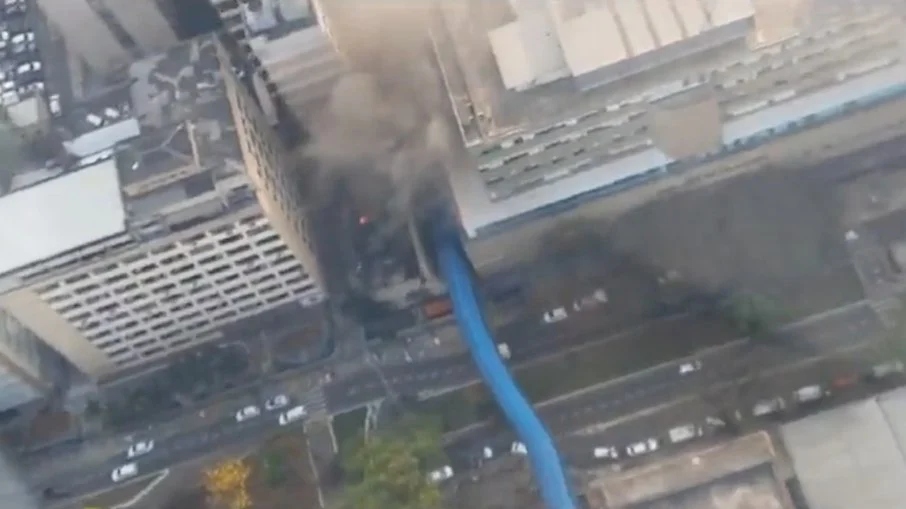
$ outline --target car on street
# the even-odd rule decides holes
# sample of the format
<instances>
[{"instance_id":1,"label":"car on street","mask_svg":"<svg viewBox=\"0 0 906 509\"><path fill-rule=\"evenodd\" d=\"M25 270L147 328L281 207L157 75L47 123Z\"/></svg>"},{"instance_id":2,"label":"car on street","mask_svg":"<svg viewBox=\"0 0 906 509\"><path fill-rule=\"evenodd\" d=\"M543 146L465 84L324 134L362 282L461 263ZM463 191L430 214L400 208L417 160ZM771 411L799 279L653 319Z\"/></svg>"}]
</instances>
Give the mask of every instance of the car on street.
<instances>
[{"instance_id":1,"label":"car on street","mask_svg":"<svg viewBox=\"0 0 906 509\"><path fill-rule=\"evenodd\" d=\"M524 443L519 441L515 441L511 444L510 451L512 454L521 455L527 455L527 449Z\"/></svg>"},{"instance_id":2,"label":"car on street","mask_svg":"<svg viewBox=\"0 0 906 509\"><path fill-rule=\"evenodd\" d=\"M697 360L690 361L680 364L679 369L679 374L684 375L694 373L702 369L702 365L701 361Z\"/></svg>"},{"instance_id":3,"label":"car on street","mask_svg":"<svg viewBox=\"0 0 906 509\"><path fill-rule=\"evenodd\" d=\"M128 459L132 459L150 453L154 448L155 442L152 440L145 440L133 443L127 450L126 455Z\"/></svg>"},{"instance_id":4,"label":"car on street","mask_svg":"<svg viewBox=\"0 0 906 509\"><path fill-rule=\"evenodd\" d=\"M593 450L593 456L597 459L610 459L614 460L620 458L616 447L610 446L606 446L604 447L595 447Z\"/></svg>"},{"instance_id":5,"label":"car on street","mask_svg":"<svg viewBox=\"0 0 906 509\"><path fill-rule=\"evenodd\" d=\"M267 411L271 411L287 407L289 404L289 397L284 394L279 394L265 401L265 408Z\"/></svg>"},{"instance_id":6,"label":"car on street","mask_svg":"<svg viewBox=\"0 0 906 509\"><path fill-rule=\"evenodd\" d=\"M113 470L110 477L113 482L118 482L134 477L138 474L138 468L137 463L134 462L122 465Z\"/></svg>"},{"instance_id":7,"label":"car on street","mask_svg":"<svg viewBox=\"0 0 906 509\"><path fill-rule=\"evenodd\" d=\"M250 405L245 407L238 411L235 415L235 420L240 423L257 417L262 413L259 407L254 405Z\"/></svg>"},{"instance_id":8,"label":"car on street","mask_svg":"<svg viewBox=\"0 0 906 509\"><path fill-rule=\"evenodd\" d=\"M659 441L655 438L650 438L645 440L631 444L626 447L626 454L630 457L634 457L653 452L657 450L659 446Z\"/></svg>"},{"instance_id":9,"label":"car on street","mask_svg":"<svg viewBox=\"0 0 906 509\"><path fill-rule=\"evenodd\" d=\"M580 311L589 310L608 302L608 297L606 291L600 288L598 288L591 293L575 300L572 305L573 311Z\"/></svg>"},{"instance_id":10,"label":"car on street","mask_svg":"<svg viewBox=\"0 0 906 509\"><path fill-rule=\"evenodd\" d=\"M429 481L437 483L442 482L449 479L453 477L454 472L451 466L447 465L432 471L428 473L428 477Z\"/></svg>"},{"instance_id":11,"label":"car on street","mask_svg":"<svg viewBox=\"0 0 906 509\"><path fill-rule=\"evenodd\" d=\"M825 391L821 385L816 384L814 385L805 386L796 390L793 394L794 400L798 403L807 403L816 401L822 399L825 395Z\"/></svg>"},{"instance_id":12,"label":"car on street","mask_svg":"<svg viewBox=\"0 0 906 509\"><path fill-rule=\"evenodd\" d=\"M481 456L483 460L488 460L493 459L494 455L494 452L492 448L488 446L486 446L482 448L482 452Z\"/></svg>"},{"instance_id":13,"label":"car on street","mask_svg":"<svg viewBox=\"0 0 906 509\"><path fill-rule=\"evenodd\" d=\"M783 398L778 397L759 401L753 406L752 413L753 417L762 417L778 413L786 408L786 404Z\"/></svg>"},{"instance_id":14,"label":"car on street","mask_svg":"<svg viewBox=\"0 0 906 509\"><path fill-rule=\"evenodd\" d=\"M898 360L894 360L877 364L872 367L870 373L870 378L877 379L881 379L897 373L902 373L904 370L904 363Z\"/></svg>"},{"instance_id":15,"label":"car on street","mask_svg":"<svg viewBox=\"0 0 906 509\"><path fill-rule=\"evenodd\" d=\"M703 436L703 428L692 424L688 424L686 425L678 426L673 428L668 431L668 435L672 443L676 444L684 442Z\"/></svg>"},{"instance_id":16,"label":"car on street","mask_svg":"<svg viewBox=\"0 0 906 509\"><path fill-rule=\"evenodd\" d=\"M568 318L568 314L565 307L559 307L546 311L543 315L543 322L550 324L562 321Z\"/></svg>"},{"instance_id":17,"label":"car on street","mask_svg":"<svg viewBox=\"0 0 906 509\"><path fill-rule=\"evenodd\" d=\"M304 406L305 405L298 405L284 412L279 415L278 420L279 425L284 426L297 421L303 418L308 414Z\"/></svg>"}]
</instances>

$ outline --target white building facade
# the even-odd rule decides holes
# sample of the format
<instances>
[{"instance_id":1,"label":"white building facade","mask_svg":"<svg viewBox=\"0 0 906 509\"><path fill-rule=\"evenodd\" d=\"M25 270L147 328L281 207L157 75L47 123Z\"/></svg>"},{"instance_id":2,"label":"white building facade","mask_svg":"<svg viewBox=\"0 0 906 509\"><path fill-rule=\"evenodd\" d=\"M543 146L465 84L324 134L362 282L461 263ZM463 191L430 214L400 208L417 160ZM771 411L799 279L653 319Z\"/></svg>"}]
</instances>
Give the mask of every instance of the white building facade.
<instances>
[{"instance_id":1,"label":"white building facade","mask_svg":"<svg viewBox=\"0 0 906 509\"><path fill-rule=\"evenodd\" d=\"M92 378L99 379L159 361L178 351L222 338L224 327L287 305L309 306L325 299L318 263L308 232L307 211L292 182L282 147L228 63L226 52L213 35L192 41L160 56L132 65L134 129L117 129L119 136L134 136L83 160L93 163L0 197L0 214L23 219L0 226L0 238L18 238L19 249L0 256L0 307ZM153 99L163 95L174 100L167 105ZM85 146L76 139L69 147ZM178 73L180 81L165 73Z\"/></svg>"}]
</instances>

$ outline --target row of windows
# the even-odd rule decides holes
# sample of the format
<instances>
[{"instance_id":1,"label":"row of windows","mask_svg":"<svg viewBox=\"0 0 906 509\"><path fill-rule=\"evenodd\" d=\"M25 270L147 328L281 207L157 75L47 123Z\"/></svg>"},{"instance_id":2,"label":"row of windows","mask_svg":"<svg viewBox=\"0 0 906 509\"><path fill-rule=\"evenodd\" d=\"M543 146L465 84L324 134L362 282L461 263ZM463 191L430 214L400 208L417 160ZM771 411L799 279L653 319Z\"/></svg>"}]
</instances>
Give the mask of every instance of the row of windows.
<instances>
[{"instance_id":1,"label":"row of windows","mask_svg":"<svg viewBox=\"0 0 906 509\"><path fill-rule=\"evenodd\" d=\"M722 67L715 68L704 74L711 75L711 79L726 89L742 84L759 75L764 71L775 71L781 68L800 63L826 53L837 54L833 50L840 46L844 46L850 49L856 44L866 41L889 30L889 25L866 31L863 27L848 37L837 38L832 45L812 44L800 51L790 51L790 47L783 50L774 49L753 54L746 58L734 61ZM655 91L646 91L615 103L611 103L600 109L586 113L578 117L566 120L531 133L527 133L517 137L486 148L481 152L480 156L492 156L524 143L537 137L541 137L573 127L582 122L601 115L623 111L628 106L650 102L655 99L649 96ZM508 162L495 161L481 166L483 170L497 167ZM684 80L687 89L698 84ZM747 67L767 62L755 70ZM739 74L741 67L744 72ZM701 81L707 78L703 75Z\"/></svg>"},{"instance_id":2,"label":"row of windows","mask_svg":"<svg viewBox=\"0 0 906 509\"><path fill-rule=\"evenodd\" d=\"M136 341L142 335L136 335L129 340L119 339L96 343L117 365L124 366L140 362L163 353L206 341L215 334L214 330L228 323L270 308L276 307L310 292L315 286L308 284L272 296L262 302L253 302L224 310L210 320L186 321L179 327L157 337Z\"/></svg>"}]
</instances>

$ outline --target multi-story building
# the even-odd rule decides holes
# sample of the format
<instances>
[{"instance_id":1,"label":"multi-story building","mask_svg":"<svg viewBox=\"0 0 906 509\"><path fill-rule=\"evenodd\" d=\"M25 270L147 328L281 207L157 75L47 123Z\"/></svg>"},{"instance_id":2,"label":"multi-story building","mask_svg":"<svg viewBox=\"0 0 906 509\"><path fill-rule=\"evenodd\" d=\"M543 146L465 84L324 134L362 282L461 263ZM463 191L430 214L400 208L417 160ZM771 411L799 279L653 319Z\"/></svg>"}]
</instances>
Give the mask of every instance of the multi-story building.
<instances>
[{"instance_id":1,"label":"multi-story building","mask_svg":"<svg viewBox=\"0 0 906 509\"><path fill-rule=\"evenodd\" d=\"M881 5L835 19L828 18L796 32L764 30L758 10L751 3L734 0L616 0L612 2L510 2L473 16L477 1L443 5L438 23L433 29L435 49L467 152L462 163L447 170L470 254L479 268L509 263L535 251L538 237L569 215L613 215L669 191L768 166L799 166L900 135L903 129L906 64L902 63L904 18Z\"/></svg>"},{"instance_id":2,"label":"multi-story building","mask_svg":"<svg viewBox=\"0 0 906 509\"><path fill-rule=\"evenodd\" d=\"M137 58L157 53L177 44L177 37L172 24L167 18L166 11L157 0L36 0L39 6L52 27L61 35L69 52L79 58L94 70L103 73L124 65Z\"/></svg>"},{"instance_id":3,"label":"multi-story building","mask_svg":"<svg viewBox=\"0 0 906 509\"><path fill-rule=\"evenodd\" d=\"M0 310L0 411L19 407L46 397L65 382L67 375L65 364L57 353L52 350L32 332L7 313Z\"/></svg>"},{"instance_id":4,"label":"multi-story building","mask_svg":"<svg viewBox=\"0 0 906 509\"><path fill-rule=\"evenodd\" d=\"M267 89L270 95L283 101L293 114L304 114L328 96L339 76L346 71L346 65L335 47L317 5L306 0L210 0L223 20L225 30L231 34L248 55L261 80L261 86Z\"/></svg>"},{"instance_id":5,"label":"multi-story building","mask_svg":"<svg viewBox=\"0 0 906 509\"><path fill-rule=\"evenodd\" d=\"M229 50L213 35L190 41L160 55L135 62L129 67L128 107L111 110L107 119L94 115L96 128L65 143L78 168L44 175L27 186L0 197L0 216L18 219L1 223L0 234L4 245L16 247L0 252L0 307L95 380L160 360L172 353L223 337L223 327L290 305L310 305L324 299L319 268L311 242L305 198L293 178L290 162L241 77L246 73L233 67Z\"/></svg>"}]
</instances>

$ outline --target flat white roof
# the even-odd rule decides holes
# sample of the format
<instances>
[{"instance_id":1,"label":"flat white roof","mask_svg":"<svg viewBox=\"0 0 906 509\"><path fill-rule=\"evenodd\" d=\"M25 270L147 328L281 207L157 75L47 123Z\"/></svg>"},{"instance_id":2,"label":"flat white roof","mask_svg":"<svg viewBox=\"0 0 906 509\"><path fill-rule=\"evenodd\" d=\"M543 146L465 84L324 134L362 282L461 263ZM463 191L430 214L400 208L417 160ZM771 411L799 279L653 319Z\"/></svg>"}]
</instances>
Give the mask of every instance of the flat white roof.
<instances>
[{"instance_id":1,"label":"flat white roof","mask_svg":"<svg viewBox=\"0 0 906 509\"><path fill-rule=\"evenodd\" d=\"M591 9L580 16L561 22L559 28L559 35L565 58L573 75L578 76L615 63L625 59L630 56L623 42L620 31L612 12L605 7Z\"/></svg>"},{"instance_id":2,"label":"flat white roof","mask_svg":"<svg viewBox=\"0 0 906 509\"><path fill-rule=\"evenodd\" d=\"M565 59L561 49L559 40L554 36L555 30L552 20L546 11L529 11L520 16L517 20L489 31L488 37L504 86L511 90L523 90L531 86L544 83L560 77L568 76Z\"/></svg>"},{"instance_id":3,"label":"flat white roof","mask_svg":"<svg viewBox=\"0 0 906 509\"><path fill-rule=\"evenodd\" d=\"M623 26L630 48L630 53L635 56L654 50L657 45L649 28L645 13L639 0L614 0L613 4L617 15Z\"/></svg>"},{"instance_id":4,"label":"flat white roof","mask_svg":"<svg viewBox=\"0 0 906 509\"><path fill-rule=\"evenodd\" d=\"M141 132L140 125L137 119L131 118L107 125L86 133L70 141L65 141L64 146L68 153L80 158L89 156L113 147L118 143L138 136Z\"/></svg>"},{"instance_id":5,"label":"flat white roof","mask_svg":"<svg viewBox=\"0 0 906 509\"><path fill-rule=\"evenodd\" d=\"M0 275L79 247L120 233L125 230L125 213L116 166L114 160L107 160L90 167L11 193L0 198L0 247Z\"/></svg>"},{"instance_id":6,"label":"flat white roof","mask_svg":"<svg viewBox=\"0 0 906 509\"><path fill-rule=\"evenodd\" d=\"M821 413L783 426L782 434L809 506L822 509L887 509L903 507L906 499L906 457L904 451L906 434L906 390L898 389L875 398L865 400Z\"/></svg>"},{"instance_id":7,"label":"flat white roof","mask_svg":"<svg viewBox=\"0 0 906 509\"><path fill-rule=\"evenodd\" d=\"M569 177L498 202L491 202L488 193L477 171L466 171L461 174L453 174L450 180L458 206L462 226L469 237L475 237L479 229L573 197L591 191L605 187L628 177L639 175L672 162L671 158L657 148L651 148L630 156ZM801 119L810 114L822 112L906 82L906 65L896 65L795 99L742 116L724 124L723 133L723 143L730 146L736 140Z\"/></svg>"},{"instance_id":8,"label":"flat white roof","mask_svg":"<svg viewBox=\"0 0 906 509\"><path fill-rule=\"evenodd\" d=\"M682 29L680 28L679 21L670 9L664 9L664 0L644 0L643 2L656 35L662 45L668 45L679 41L683 38Z\"/></svg>"}]
</instances>

